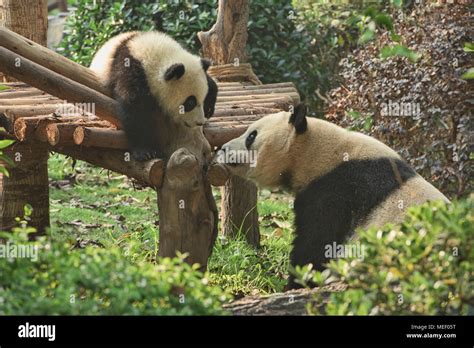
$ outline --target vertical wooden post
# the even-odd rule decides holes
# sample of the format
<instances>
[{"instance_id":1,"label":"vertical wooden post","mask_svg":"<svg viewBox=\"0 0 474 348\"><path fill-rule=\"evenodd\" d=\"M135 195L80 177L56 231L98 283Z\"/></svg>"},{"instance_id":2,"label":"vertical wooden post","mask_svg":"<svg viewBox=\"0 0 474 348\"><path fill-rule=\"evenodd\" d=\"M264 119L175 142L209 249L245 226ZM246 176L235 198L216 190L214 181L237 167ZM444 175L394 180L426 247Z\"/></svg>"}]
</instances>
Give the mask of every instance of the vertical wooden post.
<instances>
[{"instance_id":1,"label":"vertical wooden post","mask_svg":"<svg viewBox=\"0 0 474 348\"><path fill-rule=\"evenodd\" d=\"M23 36L44 46L46 46L47 40L48 14L47 5L48 0L0 0L0 26L3 26ZM5 82L13 80L4 76L2 80Z\"/></svg>"},{"instance_id":2,"label":"vertical wooden post","mask_svg":"<svg viewBox=\"0 0 474 348\"><path fill-rule=\"evenodd\" d=\"M23 208L27 204L31 205L33 209L29 226L35 227L40 234L49 226L49 195L47 166L48 152L46 147L37 145L33 147L26 144L15 144L4 152L15 162L15 168L9 168L10 177L0 176L0 231L10 230L15 224L15 218L24 216ZM46 45L47 25L47 0L0 0L0 26L4 26L42 45ZM21 59L17 68L21 69Z\"/></svg>"},{"instance_id":3,"label":"vertical wooden post","mask_svg":"<svg viewBox=\"0 0 474 348\"><path fill-rule=\"evenodd\" d=\"M247 25L249 12L248 0L219 0L217 22L208 32L199 32L198 36L202 44L204 56L213 60L214 64L220 65L225 64L236 64L246 62ZM222 191L222 230L224 234L234 236L240 230L245 235L248 242L255 247L259 246L260 240L257 205L257 188L253 183L233 175L226 183Z\"/></svg>"}]
</instances>

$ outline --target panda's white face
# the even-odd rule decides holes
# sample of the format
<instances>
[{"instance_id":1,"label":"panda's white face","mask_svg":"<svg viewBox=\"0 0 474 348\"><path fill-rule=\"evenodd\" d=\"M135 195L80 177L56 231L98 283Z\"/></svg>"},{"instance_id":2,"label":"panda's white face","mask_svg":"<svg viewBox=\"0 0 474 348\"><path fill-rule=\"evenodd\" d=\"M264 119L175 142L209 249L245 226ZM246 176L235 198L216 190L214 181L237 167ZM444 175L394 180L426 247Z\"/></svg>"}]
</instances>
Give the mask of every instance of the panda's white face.
<instances>
[{"instance_id":1,"label":"panda's white face","mask_svg":"<svg viewBox=\"0 0 474 348\"><path fill-rule=\"evenodd\" d=\"M206 67L198 56L193 55L185 50L175 41L165 34L154 32L150 32L139 36L130 41L128 45L133 56L142 63L151 92L159 102L161 107L165 110L174 122L189 127L202 126L206 121L204 103L208 90L208 83L206 73Z\"/></svg>"},{"instance_id":2,"label":"panda's white face","mask_svg":"<svg viewBox=\"0 0 474 348\"><path fill-rule=\"evenodd\" d=\"M228 169L232 174L255 181L258 185L270 187L278 185L281 179L280 174L284 169L288 162L289 149L291 142L295 135L294 127L288 123L291 114L288 112L280 112L280 113L269 115L253 123L246 131L243 135L224 144L216 156L216 161L225 164Z\"/></svg>"}]
</instances>

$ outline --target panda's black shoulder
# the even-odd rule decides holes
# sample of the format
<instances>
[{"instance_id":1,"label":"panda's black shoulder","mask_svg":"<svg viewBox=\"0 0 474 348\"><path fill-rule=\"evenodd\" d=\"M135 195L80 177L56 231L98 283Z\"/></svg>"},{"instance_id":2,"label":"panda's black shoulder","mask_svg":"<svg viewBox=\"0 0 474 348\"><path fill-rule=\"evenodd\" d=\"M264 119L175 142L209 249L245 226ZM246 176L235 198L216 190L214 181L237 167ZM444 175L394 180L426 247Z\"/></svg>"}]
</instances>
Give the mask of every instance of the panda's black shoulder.
<instances>
[{"instance_id":1,"label":"panda's black shoulder","mask_svg":"<svg viewBox=\"0 0 474 348\"><path fill-rule=\"evenodd\" d=\"M125 40L118 46L114 54L109 84L113 92L114 98L124 102L128 102L138 106L136 103L146 104L142 106L151 107L156 106L156 100L152 96L146 73L142 62L136 58L132 52L129 43L140 33L136 33Z\"/></svg>"}]
</instances>

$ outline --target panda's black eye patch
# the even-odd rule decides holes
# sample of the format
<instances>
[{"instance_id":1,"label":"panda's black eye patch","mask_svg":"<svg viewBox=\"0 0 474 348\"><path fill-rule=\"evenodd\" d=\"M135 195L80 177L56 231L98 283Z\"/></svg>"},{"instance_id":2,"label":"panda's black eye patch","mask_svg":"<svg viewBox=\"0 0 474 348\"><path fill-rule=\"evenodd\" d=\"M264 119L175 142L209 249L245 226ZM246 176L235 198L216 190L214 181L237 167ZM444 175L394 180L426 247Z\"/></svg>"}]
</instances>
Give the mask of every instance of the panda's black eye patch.
<instances>
[{"instance_id":1,"label":"panda's black eye patch","mask_svg":"<svg viewBox=\"0 0 474 348\"><path fill-rule=\"evenodd\" d=\"M245 145L247 149L250 149L250 147L254 142L256 138L257 134L257 131L255 130L248 135L245 141Z\"/></svg>"},{"instance_id":2,"label":"panda's black eye patch","mask_svg":"<svg viewBox=\"0 0 474 348\"><path fill-rule=\"evenodd\" d=\"M196 107L197 103L196 97L194 96L189 96L182 105L183 105L185 113L186 112L188 112L192 110Z\"/></svg>"}]
</instances>

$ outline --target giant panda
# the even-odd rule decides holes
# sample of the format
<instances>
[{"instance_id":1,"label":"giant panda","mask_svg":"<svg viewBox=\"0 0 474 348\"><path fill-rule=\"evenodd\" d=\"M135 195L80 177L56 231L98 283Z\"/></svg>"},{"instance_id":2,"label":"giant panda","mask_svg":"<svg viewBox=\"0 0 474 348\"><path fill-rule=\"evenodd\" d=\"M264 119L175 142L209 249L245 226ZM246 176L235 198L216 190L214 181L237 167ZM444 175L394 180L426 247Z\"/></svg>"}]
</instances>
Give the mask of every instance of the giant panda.
<instances>
[{"instance_id":1,"label":"giant panda","mask_svg":"<svg viewBox=\"0 0 474 348\"><path fill-rule=\"evenodd\" d=\"M127 32L114 37L98 50L92 61L90 68L96 73L118 103L117 115L123 125L134 159L141 161L170 155L164 152L177 135L172 133L179 127L201 127L214 112L217 93L217 86L213 79L206 72L211 62L187 52L181 45L164 33L153 31L150 32Z\"/></svg>"},{"instance_id":2,"label":"giant panda","mask_svg":"<svg viewBox=\"0 0 474 348\"><path fill-rule=\"evenodd\" d=\"M232 174L246 178L263 187L282 187L294 193L295 237L290 258L292 266L312 263L315 269L322 270L329 259L324 253L328 245L341 244L349 238L358 238L353 234L356 228L380 227L389 222L396 223L402 221L408 207L432 200L449 201L446 197L418 174L392 149L375 139L357 132L347 130L324 120L306 117L306 109L301 103L295 109L293 114L282 112L266 116L250 125L243 135L224 144L214 160L224 164ZM291 274L288 288L298 287ZM249 151L256 151L257 157L251 155ZM237 163L236 159L246 163Z\"/></svg>"}]
</instances>

